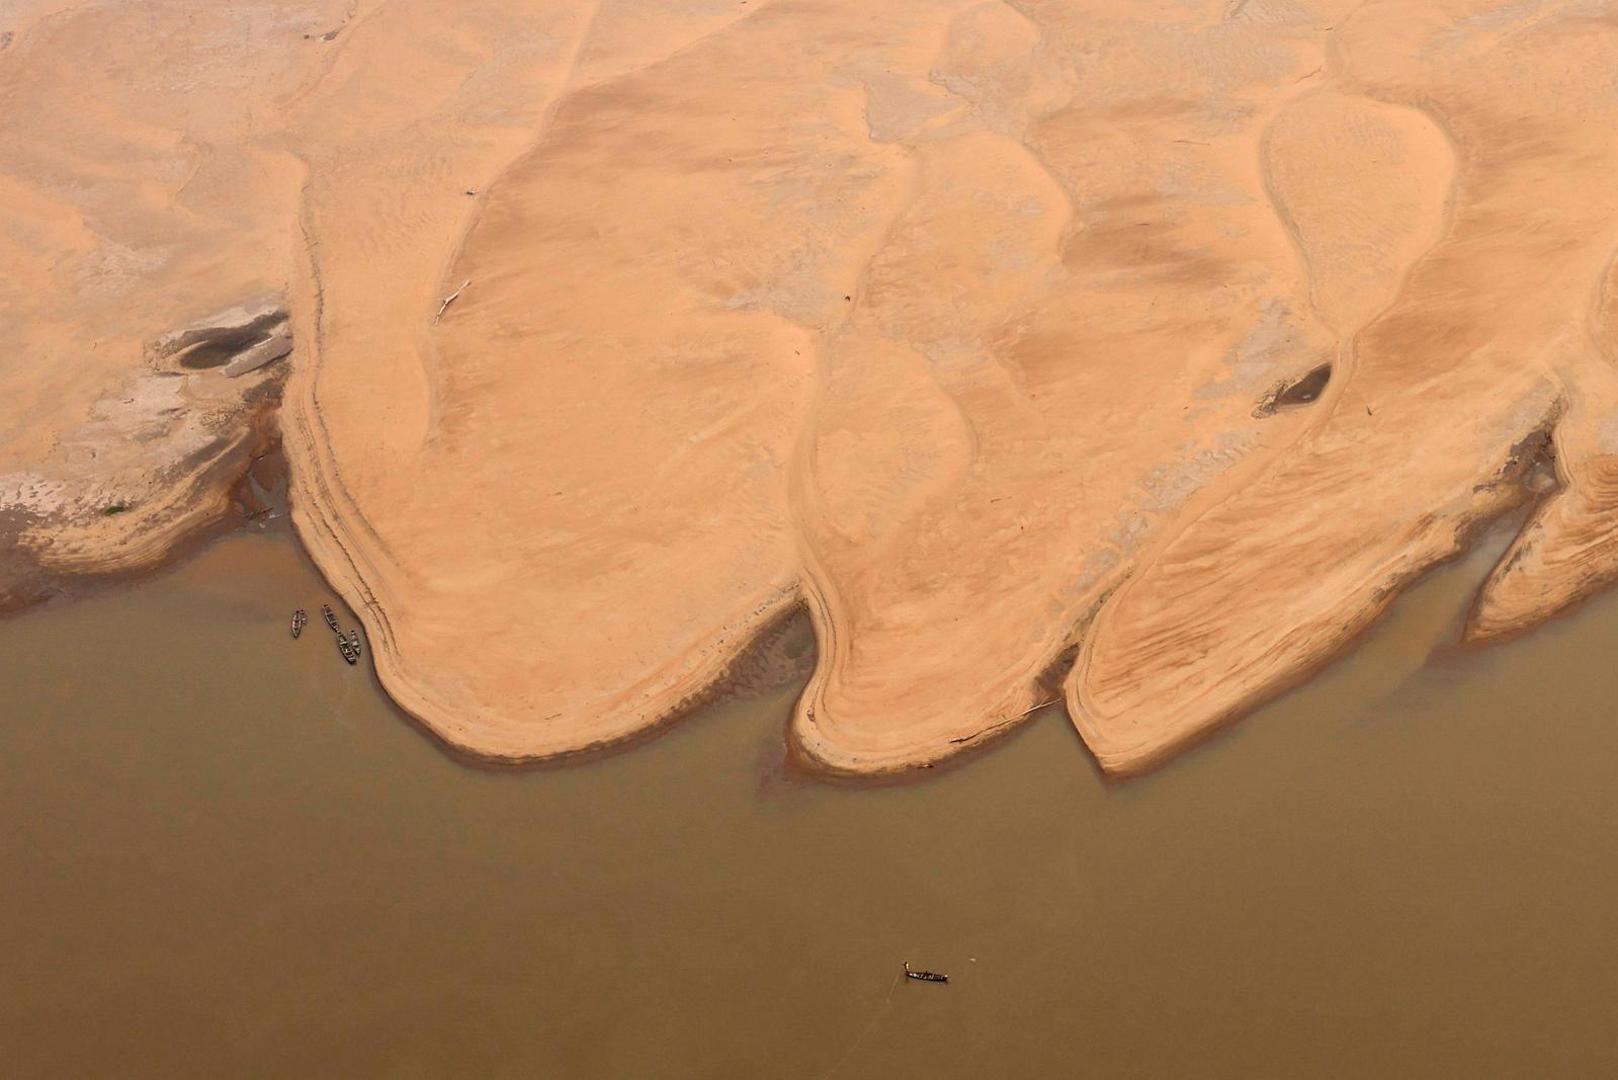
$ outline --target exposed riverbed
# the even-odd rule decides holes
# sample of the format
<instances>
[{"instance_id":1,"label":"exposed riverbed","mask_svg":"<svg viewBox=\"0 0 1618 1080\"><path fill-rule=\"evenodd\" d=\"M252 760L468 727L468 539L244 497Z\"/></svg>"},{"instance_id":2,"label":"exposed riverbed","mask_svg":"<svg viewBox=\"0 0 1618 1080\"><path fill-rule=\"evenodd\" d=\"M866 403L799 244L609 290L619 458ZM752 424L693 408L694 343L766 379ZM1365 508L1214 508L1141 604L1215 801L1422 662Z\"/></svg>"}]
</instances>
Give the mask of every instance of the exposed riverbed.
<instances>
[{"instance_id":1,"label":"exposed riverbed","mask_svg":"<svg viewBox=\"0 0 1618 1080\"><path fill-rule=\"evenodd\" d=\"M1618 846L1617 601L1608 598L1503 649L1449 648L1488 553L1440 571L1411 593L1355 654L1283 700L1151 776L1105 782L1069 724L1054 710L978 757L896 786L828 785L784 761L784 732L796 687L717 704L636 750L569 765L505 773L462 765L389 705L368 671L343 665L317 612L330 595L286 534L237 532L159 576L0 620L0 1073L31 1076L1000 1076L1595 1075L1618 1054ZM904 959L952 975L944 988L895 981ZM288 639L287 614L302 605L316 618L299 642Z\"/></svg>"}]
</instances>

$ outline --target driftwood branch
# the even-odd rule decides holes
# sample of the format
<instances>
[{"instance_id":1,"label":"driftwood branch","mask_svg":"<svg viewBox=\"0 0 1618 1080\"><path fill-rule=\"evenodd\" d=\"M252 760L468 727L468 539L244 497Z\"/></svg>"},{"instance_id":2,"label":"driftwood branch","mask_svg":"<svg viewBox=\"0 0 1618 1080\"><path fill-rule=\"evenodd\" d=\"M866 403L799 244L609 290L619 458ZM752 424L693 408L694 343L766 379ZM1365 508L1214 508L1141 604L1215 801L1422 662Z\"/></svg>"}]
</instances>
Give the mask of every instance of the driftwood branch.
<instances>
[{"instance_id":1,"label":"driftwood branch","mask_svg":"<svg viewBox=\"0 0 1618 1080\"><path fill-rule=\"evenodd\" d=\"M450 305L470 284L470 279L466 279L453 293L443 299L440 307L434 317L434 323L437 323Z\"/></svg>"},{"instance_id":2,"label":"driftwood branch","mask_svg":"<svg viewBox=\"0 0 1618 1080\"><path fill-rule=\"evenodd\" d=\"M956 745L984 739L1016 723L1042 708L1057 703L1061 698L1051 698L1034 705L1015 716L1003 719L974 734L948 739L949 743Z\"/></svg>"}]
</instances>

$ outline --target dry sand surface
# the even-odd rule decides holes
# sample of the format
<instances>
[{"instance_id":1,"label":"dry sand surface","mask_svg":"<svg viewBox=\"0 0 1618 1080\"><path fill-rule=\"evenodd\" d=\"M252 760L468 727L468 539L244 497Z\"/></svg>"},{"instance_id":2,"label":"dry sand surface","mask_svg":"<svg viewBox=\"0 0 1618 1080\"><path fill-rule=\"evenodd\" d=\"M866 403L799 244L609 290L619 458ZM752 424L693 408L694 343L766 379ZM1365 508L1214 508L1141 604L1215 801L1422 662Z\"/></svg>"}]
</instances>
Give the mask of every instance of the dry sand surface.
<instances>
[{"instance_id":1,"label":"dry sand surface","mask_svg":"<svg viewBox=\"0 0 1618 1080\"><path fill-rule=\"evenodd\" d=\"M819 658L792 725L793 745L822 767L861 774L930 764L984 740L1058 697L1105 769L1139 770L1298 680L1348 645L1402 587L1508 509L1531 503L1527 524L1478 597L1468 636L1520 633L1618 575L1618 0L541 0L216 3L210 0L0 4L0 96L10 127L0 155L0 575L102 570L148 561L212 516L265 434L277 398L299 533L367 625L384 686L454 746L504 760L549 758L627 738L681 712L780 620L807 607Z\"/></svg>"}]
</instances>

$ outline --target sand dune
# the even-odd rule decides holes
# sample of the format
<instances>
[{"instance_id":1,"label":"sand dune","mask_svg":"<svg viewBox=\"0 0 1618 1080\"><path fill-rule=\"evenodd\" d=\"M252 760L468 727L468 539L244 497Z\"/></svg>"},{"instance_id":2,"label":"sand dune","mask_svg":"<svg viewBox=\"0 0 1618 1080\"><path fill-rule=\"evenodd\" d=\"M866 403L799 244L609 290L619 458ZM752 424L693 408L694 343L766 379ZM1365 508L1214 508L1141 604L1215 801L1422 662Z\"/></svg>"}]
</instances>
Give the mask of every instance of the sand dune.
<instances>
[{"instance_id":1,"label":"sand dune","mask_svg":"<svg viewBox=\"0 0 1618 1080\"><path fill-rule=\"evenodd\" d=\"M152 463L65 462L62 449L116 386L156 376L142 343L251 295L284 293L294 346L281 416L300 534L369 626L383 683L406 708L463 750L516 761L557 756L634 736L708 694L759 635L801 606L813 617L820 659L793 721L792 744L823 768L860 773L927 765L989 738L1058 698L1105 769L1139 770L1295 682L1346 647L1403 586L1510 507L1538 503L1479 597L1467 634L1481 640L1525 631L1618 576L1618 391L1615 301L1618 9L1606 2L1152 0L792 0L664 5L642 0L274 4L241 12L177 1L87 5L21 22L1 60L6 100L31 126L0 159L6 264L34 285L0 295L17 363L0 368L8 428L0 440L0 529L13 513L32 565L71 547L80 569L115 560L119 538L87 536L107 476L143 478L137 502L212 505ZM259 413L240 405L208 414L245 446ZM51 482L82 497L46 506L37 493ZM117 32L124 46L99 55L84 44ZM79 54L97 56L86 78L67 74Z\"/></svg>"}]
</instances>

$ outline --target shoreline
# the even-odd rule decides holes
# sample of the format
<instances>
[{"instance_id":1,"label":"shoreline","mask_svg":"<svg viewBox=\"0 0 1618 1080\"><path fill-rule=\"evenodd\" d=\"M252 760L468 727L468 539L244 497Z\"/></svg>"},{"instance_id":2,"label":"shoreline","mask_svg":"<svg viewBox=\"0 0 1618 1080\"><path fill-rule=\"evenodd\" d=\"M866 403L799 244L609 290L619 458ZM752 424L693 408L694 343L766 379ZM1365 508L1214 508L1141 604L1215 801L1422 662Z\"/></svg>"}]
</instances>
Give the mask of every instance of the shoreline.
<instances>
[{"instance_id":1,"label":"shoreline","mask_svg":"<svg viewBox=\"0 0 1618 1080\"><path fill-rule=\"evenodd\" d=\"M1497 1067L1505 1044L1528 1073L1543 1060L1545 1026L1612 980L1606 956L1592 951L1618 882L1590 878L1591 853L1611 849L1618 823L1599 811L1618 747L1605 707L1615 689L1602 659L1618 628L1614 597L1497 655L1449 652L1466 596L1489 562L1475 557L1396 609L1349 662L1157 774L1115 783L1086 761L1074 730L1052 710L968 764L873 781L826 778L782 761L792 688L707 711L635 751L523 773L452 760L339 658L318 618L299 643L287 639L284 599L318 600L326 590L286 535L254 527L143 583L2 623L19 715L4 727L17 883L9 915L23 1074L241 1072L318 1073L336 1059L351 1073L496 1071L595 1076L712 1069L717 1046L744 1073L766 1058L821 1073L869 1023L902 959L948 973L957 990L897 989L886 1026L860 1044L850 1071L903 1074L921 1053L949 1078L1008 1060L1003 1030L1036 1013L1053 1035L1011 1048L1019 1072L1060 1075L1073 1060L1239 1076L1285 1043L1327 1071L1344 1068L1341 1048L1316 1038L1321 1016L1354 1030L1355 1061L1372 1074L1392 1056L1438 1072ZM1600 1071L1608 1020L1581 1013L1557 1053ZM796 1027L756 987L787 958L824 976L782 983ZM653 958L662 983L690 985L701 1001L623 981L617 958ZM1243 1036L1209 1044L1208 979L1225 986L1232 971L1242 984L1214 1025ZM562 1028L531 1023L555 1012L558 993L595 1010ZM921 1014L938 1006L959 1013L945 1047ZM515 961L557 978L487 981ZM632 1031L634 1053L596 1038L601 1024ZM442 1007L466 986L487 986L467 1009ZM1542 931L1499 945L1529 911ZM1416 996L1376 994L1401 972ZM1144 1010L1155 1018L1145 1027L1113 1022ZM669 1031L702 1026L670 1052ZM1163 1012L1163 986L1179 987L1176 1009Z\"/></svg>"},{"instance_id":2,"label":"shoreline","mask_svg":"<svg viewBox=\"0 0 1618 1080\"><path fill-rule=\"evenodd\" d=\"M273 405L255 415L246 433L179 488L150 487L146 493L153 501L142 500L138 511L117 524L134 524L139 535L119 539L112 551L83 550L69 559L40 560L19 540L21 530L0 537L12 546L15 562L0 582L0 618L53 602L69 602L101 588L137 581L176 565L219 537L246 526L262 508L252 509L248 487L261 462L273 463L281 457L281 442ZM34 528L48 527L50 523L23 520Z\"/></svg>"},{"instance_id":3,"label":"shoreline","mask_svg":"<svg viewBox=\"0 0 1618 1080\"><path fill-rule=\"evenodd\" d=\"M41 287L1 298L9 349L31 362L0 377L24 425L0 437L0 523L12 604L171 559L230 520L229 485L279 437L298 542L366 629L378 678L398 707L461 754L518 765L633 743L723 693L746 658L807 617L817 656L786 739L815 771L863 776L926 769L996 741L1054 698L1106 772L1139 772L1250 712L1354 647L1395 598L1517 506L1534 506L1474 599L1463 640L1506 639L1557 616L1618 578L1618 227L1598 194L1618 155L1605 137L1618 108L1590 87L1618 54L1618 36L1573 15L1478 22L1365 7L1339 20L1270 20L1212 0L1167 15L900 2L875 18L856 5L630 12L559 2L542 53L525 52L529 5L497 0L437 24L464 46L447 53L421 34L415 7L218 9L194 19L118 1L58 12L8 45L24 122L0 169L23 225L5 253ZM60 59L104 40L118 49L71 79ZM1142 98L1143 57L1181 82L1162 98ZM165 72L138 93L124 74Z\"/></svg>"},{"instance_id":4,"label":"shoreline","mask_svg":"<svg viewBox=\"0 0 1618 1080\"><path fill-rule=\"evenodd\" d=\"M549 755L507 755L458 740L401 701L376 659L382 655L372 607L378 603L373 594L357 605L345 582L332 575L308 541L290 482L296 470L273 426L244 471L220 489L223 511L174 535L155 558L98 569L61 570L49 578L53 591L35 603L5 609L0 618L43 604L66 603L170 571L214 542L250 526L252 519L245 490L262 464L286 483L272 507L285 516L285 532L297 551L364 629L372 648L370 668L380 690L402 718L459 765L496 772L526 772L583 763L635 750L715 703L753 696L797 682L804 683L795 712L809 698L817 665L815 626L808 604L787 602L755 639L741 646L728 662L725 673L685 699L656 722L639 726L623 735ZM1202 726L1168 743L1108 759L1096 752L1083 725L1074 721L1069 705L1057 695L934 758L867 770L837 767L805 748L792 724L783 733L785 760L821 782L862 787L919 781L932 770L965 767L1022 731L1033 715L1056 707L1078 734L1092 763L1107 780L1124 782L1154 773L1207 742L1216 740L1247 716L1299 690L1354 654L1406 595L1436 574L1475 555L1480 547L1497 546L1497 555L1471 592L1465 616L1449 646L1467 652L1508 644L1574 612L1609 589L1605 584L1589 588L1547 620L1515 629L1512 634L1477 638L1466 633L1488 579L1510 555L1521 534L1543 510L1543 500L1527 495L1503 511L1474 523L1449 555L1416 571L1381 593L1381 602L1358 621L1354 634L1336 647L1322 651L1284 683L1263 687L1214 724ZM1073 678L1079 656L1071 655L1069 665L1052 664L1040 681L1057 687ZM807 638L805 649L795 655L783 650L782 643L793 637ZM1074 655L1083 648L1081 643L1064 651Z\"/></svg>"}]
</instances>

